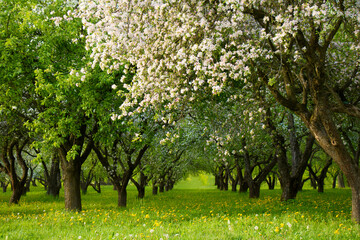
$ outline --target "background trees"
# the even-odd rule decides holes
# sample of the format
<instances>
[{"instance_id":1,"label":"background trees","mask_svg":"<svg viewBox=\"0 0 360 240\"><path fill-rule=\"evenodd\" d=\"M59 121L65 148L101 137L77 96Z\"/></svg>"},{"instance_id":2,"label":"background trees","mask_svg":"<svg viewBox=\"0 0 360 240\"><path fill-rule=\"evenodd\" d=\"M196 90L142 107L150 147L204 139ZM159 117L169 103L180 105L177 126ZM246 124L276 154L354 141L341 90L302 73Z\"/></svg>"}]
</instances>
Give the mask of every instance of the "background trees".
<instances>
[{"instance_id":1,"label":"background trees","mask_svg":"<svg viewBox=\"0 0 360 240\"><path fill-rule=\"evenodd\" d=\"M360 222L360 178L358 165L347 149L337 127L337 114L344 114L349 117L359 118L358 79L359 20L357 16L360 7L354 0L334 2L320 2L297 1L285 4L281 1L185 1L177 2L161 1L130 2L124 1L102 2L101 6L83 1L80 5L80 15L89 32L88 43L91 44L95 63L99 62L110 69L115 68L119 62L129 62L138 67L134 83L129 87L132 95L143 96L141 106L148 106L155 102L164 104L170 108L176 108L179 100L192 101L202 94L201 88L208 87L215 95L230 83L241 82L248 86L247 82L254 81L260 83L268 89L277 102L298 115L322 148L340 167L347 177L353 191L353 218ZM103 54L110 56L113 61L101 58ZM130 97L125 103L124 107L132 104ZM339 67L338 62L346 64Z\"/></svg>"},{"instance_id":2,"label":"background trees","mask_svg":"<svg viewBox=\"0 0 360 240\"><path fill-rule=\"evenodd\" d=\"M61 184L59 171L63 177L66 209L81 210L80 186L84 193L91 182L91 172L98 158L119 193L118 206L126 206L126 188L131 180L139 189L139 198L144 197L144 189L151 179L154 189L171 189L175 182L190 172L202 170L215 173L219 188L226 190L230 182L234 191L239 184L241 192L249 189L250 197L259 197L261 183L265 181L271 171L276 173L283 191L282 200L294 198L304 183L303 173L308 169L310 178L322 189L325 174L333 161L338 164L350 184L353 194L353 218L360 222L360 179L358 163L360 155L359 126L359 19L357 15L360 9L356 1L321 2L299 1L288 3L277 1L130 1L120 0L95 2L84 0L74 4L69 1L17 1L1 2L0 31L0 119L1 171L9 176L15 194L11 201L18 202L25 182L29 182L27 154L42 164L49 195L58 196ZM93 161L85 163L90 155Z\"/></svg>"}]
</instances>

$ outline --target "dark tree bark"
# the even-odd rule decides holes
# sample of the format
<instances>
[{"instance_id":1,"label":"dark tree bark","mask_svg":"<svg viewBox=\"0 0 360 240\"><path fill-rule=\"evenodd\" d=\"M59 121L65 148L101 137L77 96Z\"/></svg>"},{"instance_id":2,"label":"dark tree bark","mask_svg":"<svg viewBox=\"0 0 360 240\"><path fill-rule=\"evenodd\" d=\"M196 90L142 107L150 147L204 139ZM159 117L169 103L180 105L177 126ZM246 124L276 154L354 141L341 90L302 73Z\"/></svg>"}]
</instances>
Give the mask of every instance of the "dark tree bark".
<instances>
[{"instance_id":1,"label":"dark tree bark","mask_svg":"<svg viewBox=\"0 0 360 240\"><path fill-rule=\"evenodd\" d=\"M250 154L249 152L246 148L246 140L244 139L243 138L242 143L244 152L244 156L245 172L244 177L248 184L249 188L249 198L259 198L260 196L260 188L262 183L266 178L276 164L277 159L271 154L267 160L267 161L263 162L259 162L255 159L258 159L258 156L253 157L253 161L252 162ZM259 173L253 178L252 174L255 167L259 167ZM262 164L266 165L265 166L264 168L260 168L261 163Z\"/></svg>"},{"instance_id":2,"label":"dark tree bark","mask_svg":"<svg viewBox=\"0 0 360 240\"><path fill-rule=\"evenodd\" d=\"M224 170L224 189L222 190L228 191L229 181L229 169L227 165Z\"/></svg>"},{"instance_id":3,"label":"dark tree bark","mask_svg":"<svg viewBox=\"0 0 360 240\"><path fill-rule=\"evenodd\" d=\"M9 182L5 180L6 181L0 181L0 184L4 194L5 193L6 193L8 185L9 185Z\"/></svg>"},{"instance_id":4,"label":"dark tree bark","mask_svg":"<svg viewBox=\"0 0 360 240\"><path fill-rule=\"evenodd\" d=\"M319 175L315 172L310 164L308 166L309 172L313 177L316 180L318 188L318 192L323 193L324 191L324 181L326 177L327 173L328 170L332 163L332 159L330 158L325 164L325 165L322 170L321 170Z\"/></svg>"},{"instance_id":5,"label":"dark tree bark","mask_svg":"<svg viewBox=\"0 0 360 240\"><path fill-rule=\"evenodd\" d=\"M311 186L313 189L317 189L317 183L316 179L315 179L313 174L309 173L309 177Z\"/></svg>"},{"instance_id":6,"label":"dark tree bark","mask_svg":"<svg viewBox=\"0 0 360 240\"><path fill-rule=\"evenodd\" d=\"M345 183L343 173L340 173L338 176L338 184L339 188L345 188Z\"/></svg>"},{"instance_id":7,"label":"dark tree bark","mask_svg":"<svg viewBox=\"0 0 360 240\"><path fill-rule=\"evenodd\" d=\"M282 191L281 200L285 201L289 199L295 199L298 192L301 188L303 175L306 169L307 164L312 154L312 150L314 143L315 139L312 134L309 133L306 140L305 148L302 154L301 153L299 144L297 138L293 115L290 112L288 115L288 122L291 156L291 165L289 165L287 154L287 148L285 142L285 138L280 134L272 120L272 114L269 108L267 106L266 113L266 119L268 127L271 132L271 135L276 148L278 157L277 158L279 177L280 182Z\"/></svg>"},{"instance_id":8,"label":"dark tree bark","mask_svg":"<svg viewBox=\"0 0 360 240\"><path fill-rule=\"evenodd\" d=\"M30 174L27 179L26 181L25 188L25 192L29 192L30 190L30 186L33 180L34 169L35 170L37 166L37 165L33 167L29 166L28 169L30 170Z\"/></svg>"},{"instance_id":9,"label":"dark tree bark","mask_svg":"<svg viewBox=\"0 0 360 240\"><path fill-rule=\"evenodd\" d=\"M230 179L232 191L235 192L237 191L237 185L241 184L240 183L241 175L242 174L241 169L239 162L239 159L234 156L235 158L235 164L234 168L230 170L229 179ZM235 169L235 177L232 177L234 176L230 173L234 172Z\"/></svg>"},{"instance_id":10,"label":"dark tree bark","mask_svg":"<svg viewBox=\"0 0 360 240\"><path fill-rule=\"evenodd\" d=\"M299 191L302 191L303 189L304 184L309 180L310 180L309 176L308 178L303 179L301 184L299 188Z\"/></svg>"},{"instance_id":11,"label":"dark tree bark","mask_svg":"<svg viewBox=\"0 0 360 240\"><path fill-rule=\"evenodd\" d=\"M113 158L114 164L111 166L108 160L109 155L107 149L101 150L100 147L95 145L93 148L98 158L102 165L106 170L111 181L116 189L118 193L118 207L126 207L127 203L127 192L126 188L127 188L129 182L133 176L135 168L139 166L140 162L146 151L150 146L146 144L138 151L136 158L133 163L132 159L135 149L128 149L123 147L126 157L126 161L125 159L126 166L121 160L116 152L118 151L117 147L117 143L115 143L112 150L114 154L111 154ZM116 169L117 169L119 163L123 171L123 175L121 176L117 173Z\"/></svg>"},{"instance_id":12,"label":"dark tree bark","mask_svg":"<svg viewBox=\"0 0 360 240\"><path fill-rule=\"evenodd\" d=\"M240 168L239 175L239 187L240 185L239 191L240 193L244 193L247 192L249 187L247 182L243 176L242 171Z\"/></svg>"},{"instance_id":13,"label":"dark tree bark","mask_svg":"<svg viewBox=\"0 0 360 240\"><path fill-rule=\"evenodd\" d=\"M353 73L348 76L343 82L338 82L336 77L331 76L332 66L328 61L329 52L335 37L349 24L342 15L333 19L333 28L325 34L327 36L320 37L315 23L308 29L298 29L296 33L288 39L287 44L291 45L293 49L304 49L302 54L304 61L301 63L291 63L287 57L292 55L286 51L282 52L270 38L266 47L275 53L275 58L271 61L258 63L254 63L254 66L260 79L270 92L276 101L299 116L324 151L337 163L347 179L352 191L352 218L355 222L360 223L360 174L359 163L346 147L338 129L336 114L340 113L347 117L352 117L360 119L360 111L357 91L350 91L347 97L347 101L344 101L344 94L346 90L356 89L354 78L358 75L359 69L354 60ZM270 23L265 26L262 19L269 14L252 6L243 10L263 27L267 34L271 34L277 25ZM279 80L277 85L273 85L269 79L269 70L273 71L274 67L278 68ZM343 0L335 3L340 10L345 8ZM343 75L338 77L343 79Z\"/></svg>"},{"instance_id":14,"label":"dark tree bark","mask_svg":"<svg viewBox=\"0 0 360 240\"><path fill-rule=\"evenodd\" d=\"M81 199L80 188L80 180L81 162L77 160L71 162L63 163L66 161L64 160L61 161L62 165L63 177L64 186L65 208L65 209L73 211L81 211L82 209Z\"/></svg>"},{"instance_id":15,"label":"dark tree bark","mask_svg":"<svg viewBox=\"0 0 360 240\"><path fill-rule=\"evenodd\" d=\"M13 139L10 144L6 138L3 143L2 152L2 161L4 165L0 164L0 170L7 174L9 176L13 192L9 201L10 204L18 204L21 197L26 191L25 186L27 178L28 172L28 167L25 161L22 156L22 152L24 148L28 141L28 138L22 142L17 139ZM19 164L22 170L21 176L18 176L16 169L16 164Z\"/></svg>"},{"instance_id":16,"label":"dark tree bark","mask_svg":"<svg viewBox=\"0 0 360 240\"><path fill-rule=\"evenodd\" d=\"M97 179L96 176L94 182L90 184L94 190L98 193L101 193L101 184L102 180L101 179Z\"/></svg>"},{"instance_id":17,"label":"dark tree bark","mask_svg":"<svg viewBox=\"0 0 360 240\"><path fill-rule=\"evenodd\" d=\"M81 199L80 182L81 167L82 165L89 155L92 149L93 143L91 138L85 146L86 125L82 125L80 128L80 132L79 136L75 136L71 134L60 147L58 150L63 176L64 189L65 209L73 211L82 211ZM71 151L74 146L78 147L76 150L77 154L72 157L68 157L68 153Z\"/></svg>"},{"instance_id":18,"label":"dark tree bark","mask_svg":"<svg viewBox=\"0 0 360 240\"><path fill-rule=\"evenodd\" d=\"M45 162L43 160L42 163L44 168L44 172L46 181L46 186L47 194L52 196L56 198L58 198L61 187L61 182L60 163L58 155L59 154L54 154L54 155L51 161L50 171L49 173L48 168Z\"/></svg>"},{"instance_id":19,"label":"dark tree bark","mask_svg":"<svg viewBox=\"0 0 360 240\"><path fill-rule=\"evenodd\" d=\"M224 188L224 182L223 178L224 180L223 173L223 168L224 167L220 166L218 168L217 176L216 174L217 179L216 177L217 183L217 187L219 190L223 190Z\"/></svg>"},{"instance_id":20,"label":"dark tree bark","mask_svg":"<svg viewBox=\"0 0 360 240\"><path fill-rule=\"evenodd\" d=\"M333 177L332 175L333 180L332 183L332 187L333 189L336 188L336 184L338 175L338 171Z\"/></svg>"},{"instance_id":21,"label":"dark tree bark","mask_svg":"<svg viewBox=\"0 0 360 240\"><path fill-rule=\"evenodd\" d=\"M90 186L92 181L94 177L94 176L93 172L95 167L96 167L97 161L93 161L90 169L87 175L85 177L83 169L82 171L81 169L80 182L81 190L83 195L87 194L87 190L89 186Z\"/></svg>"},{"instance_id":22,"label":"dark tree bark","mask_svg":"<svg viewBox=\"0 0 360 240\"><path fill-rule=\"evenodd\" d=\"M229 179L231 183L231 191L236 192L237 190L237 186L239 183L239 176L237 172L237 176L236 174L234 178L230 172L229 176Z\"/></svg>"},{"instance_id":23,"label":"dark tree bark","mask_svg":"<svg viewBox=\"0 0 360 240\"><path fill-rule=\"evenodd\" d=\"M147 177L141 169L139 173L139 177L137 182L134 178L131 178L132 183L133 182L137 189L138 193L138 198L141 199L145 197L145 188L149 180L150 180L148 176Z\"/></svg>"},{"instance_id":24,"label":"dark tree bark","mask_svg":"<svg viewBox=\"0 0 360 240\"><path fill-rule=\"evenodd\" d=\"M37 177L34 179L40 183L40 184L44 186L44 190L47 190L47 183L45 179L41 177Z\"/></svg>"},{"instance_id":25,"label":"dark tree bark","mask_svg":"<svg viewBox=\"0 0 360 240\"><path fill-rule=\"evenodd\" d=\"M153 195L157 195L158 193L158 189L157 182L155 181L153 181L152 188L152 193Z\"/></svg>"},{"instance_id":26,"label":"dark tree bark","mask_svg":"<svg viewBox=\"0 0 360 240\"><path fill-rule=\"evenodd\" d=\"M228 190L228 179L229 179L227 170L225 165L221 165L220 167L219 165L218 176L218 189L223 190Z\"/></svg>"},{"instance_id":27,"label":"dark tree bark","mask_svg":"<svg viewBox=\"0 0 360 240\"><path fill-rule=\"evenodd\" d=\"M165 191L165 179L163 179L161 178L159 182L159 192L162 193Z\"/></svg>"},{"instance_id":28,"label":"dark tree bark","mask_svg":"<svg viewBox=\"0 0 360 240\"><path fill-rule=\"evenodd\" d=\"M266 182L268 185L269 190L274 190L276 182L276 174L274 173L270 174L269 174L266 179Z\"/></svg>"}]
</instances>

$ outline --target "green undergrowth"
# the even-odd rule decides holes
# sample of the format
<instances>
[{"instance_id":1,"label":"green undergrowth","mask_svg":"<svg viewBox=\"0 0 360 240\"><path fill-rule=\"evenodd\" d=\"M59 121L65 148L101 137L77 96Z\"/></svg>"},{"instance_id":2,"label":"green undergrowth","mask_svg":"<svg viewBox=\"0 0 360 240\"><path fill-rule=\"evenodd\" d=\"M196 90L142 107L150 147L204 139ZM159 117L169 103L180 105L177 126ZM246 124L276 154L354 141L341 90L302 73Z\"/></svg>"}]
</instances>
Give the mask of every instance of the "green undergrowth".
<instances>
[{"instance_id":1,"label":"green undergrowth","mask_svg":"<svg viewBox=\"0 0 360 240\"><path fill-rule=\"evenodd\" d=\"M129 187L128 208L120 208L116 207L117 195L111 186L103 187L101 195L90 189L87 195L83 196L83 212L70 212L64 210L63 193L58 200L47 196L42 188L36 186L22 199L20 204L9 206L7 202L11 193L0 193L0 239L174 239L360 239L360 227L351 221L351 193L349 189L326 189L324 194L320 194L313 190L304 190L300 192L297 199L285 202L279 202L280 190L262 190L260 199L249 199L247 194L241 194L229 191L219 191L198 176L186 180L193 183L187 190L186 181L176 186L174 190L153 196L149 189L144 200L137 200L135 187Z\"/></svg>"}]
</instances>

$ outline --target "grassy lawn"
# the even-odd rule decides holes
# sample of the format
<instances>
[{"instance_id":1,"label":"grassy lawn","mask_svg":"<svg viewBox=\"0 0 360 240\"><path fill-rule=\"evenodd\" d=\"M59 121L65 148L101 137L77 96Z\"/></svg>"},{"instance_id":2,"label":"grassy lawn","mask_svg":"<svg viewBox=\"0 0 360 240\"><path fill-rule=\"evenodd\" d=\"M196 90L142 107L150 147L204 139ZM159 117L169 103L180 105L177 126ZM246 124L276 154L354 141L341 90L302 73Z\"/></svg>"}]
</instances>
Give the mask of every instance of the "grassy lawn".
<instances>
[{"instance_id":1,"label":"grassy lawn","mask_svg":"<svg viewBox=\"0 0 360 240\"><path fill-rule=\"evenodd\" d=\"M263 188L260 199L249 199L247 194L241 194L216 190L212 184L213 180L206 176L192 177L178 184L173 190L152 197L150 187L144 200L136 200L136 189L130 185L128 196L128 208L116 208L117 195L111 186L103 187L101 195L89 188L88 194L83 197L83 211L79 213L64 211L63 193L57 201L47 196L41 187L32 188L26 197L22 198L20 205L10 207L7 203L11 193L0 193L0 239L360 239L360 228L351 221L351 193L349 189L325 189L325 193L319 195L315 190L306 189L300 192L296 200L285 202L279 202L281 191L277 189L271 191Z\"/></svg>"}]
</instances>

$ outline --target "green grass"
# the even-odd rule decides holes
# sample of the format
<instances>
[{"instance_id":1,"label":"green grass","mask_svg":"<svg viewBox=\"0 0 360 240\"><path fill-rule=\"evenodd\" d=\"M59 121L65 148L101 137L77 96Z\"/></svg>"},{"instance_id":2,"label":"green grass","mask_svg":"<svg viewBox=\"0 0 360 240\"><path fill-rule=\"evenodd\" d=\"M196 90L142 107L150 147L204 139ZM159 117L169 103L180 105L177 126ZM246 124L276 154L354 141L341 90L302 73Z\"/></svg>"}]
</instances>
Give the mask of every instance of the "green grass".
<instances>
[{"instance_id":1,"label":"green grass","mask_svg":"<svg viewBox=\"0 0 360 240\"><path fill-rule=\"evenodd\" d=\"M55 200L45 194L41 187L34 188L22 199L20 204L11 206L7 204L11 192L0 194L0 239L360 239L360 227L351 221L351 194L349 189L325 189L325 194L319 194L313 190L305 190L300 192L296 200L285 202L279 202L280 190L262 190L260 199L249 199L247 194L241 194L216 190L212 185L213 179L202 176L190 178L178 184L172 191L152 196L149 188L144 200L136 200L136 191L134 187L129 187L128 200L128 208L116 208L117 195L111 186L103 187L103 194L98 194L90 188L87 195L83 196L83 211L79 213L64 211L63 197Z\"/></svg>"}]
</instances>

